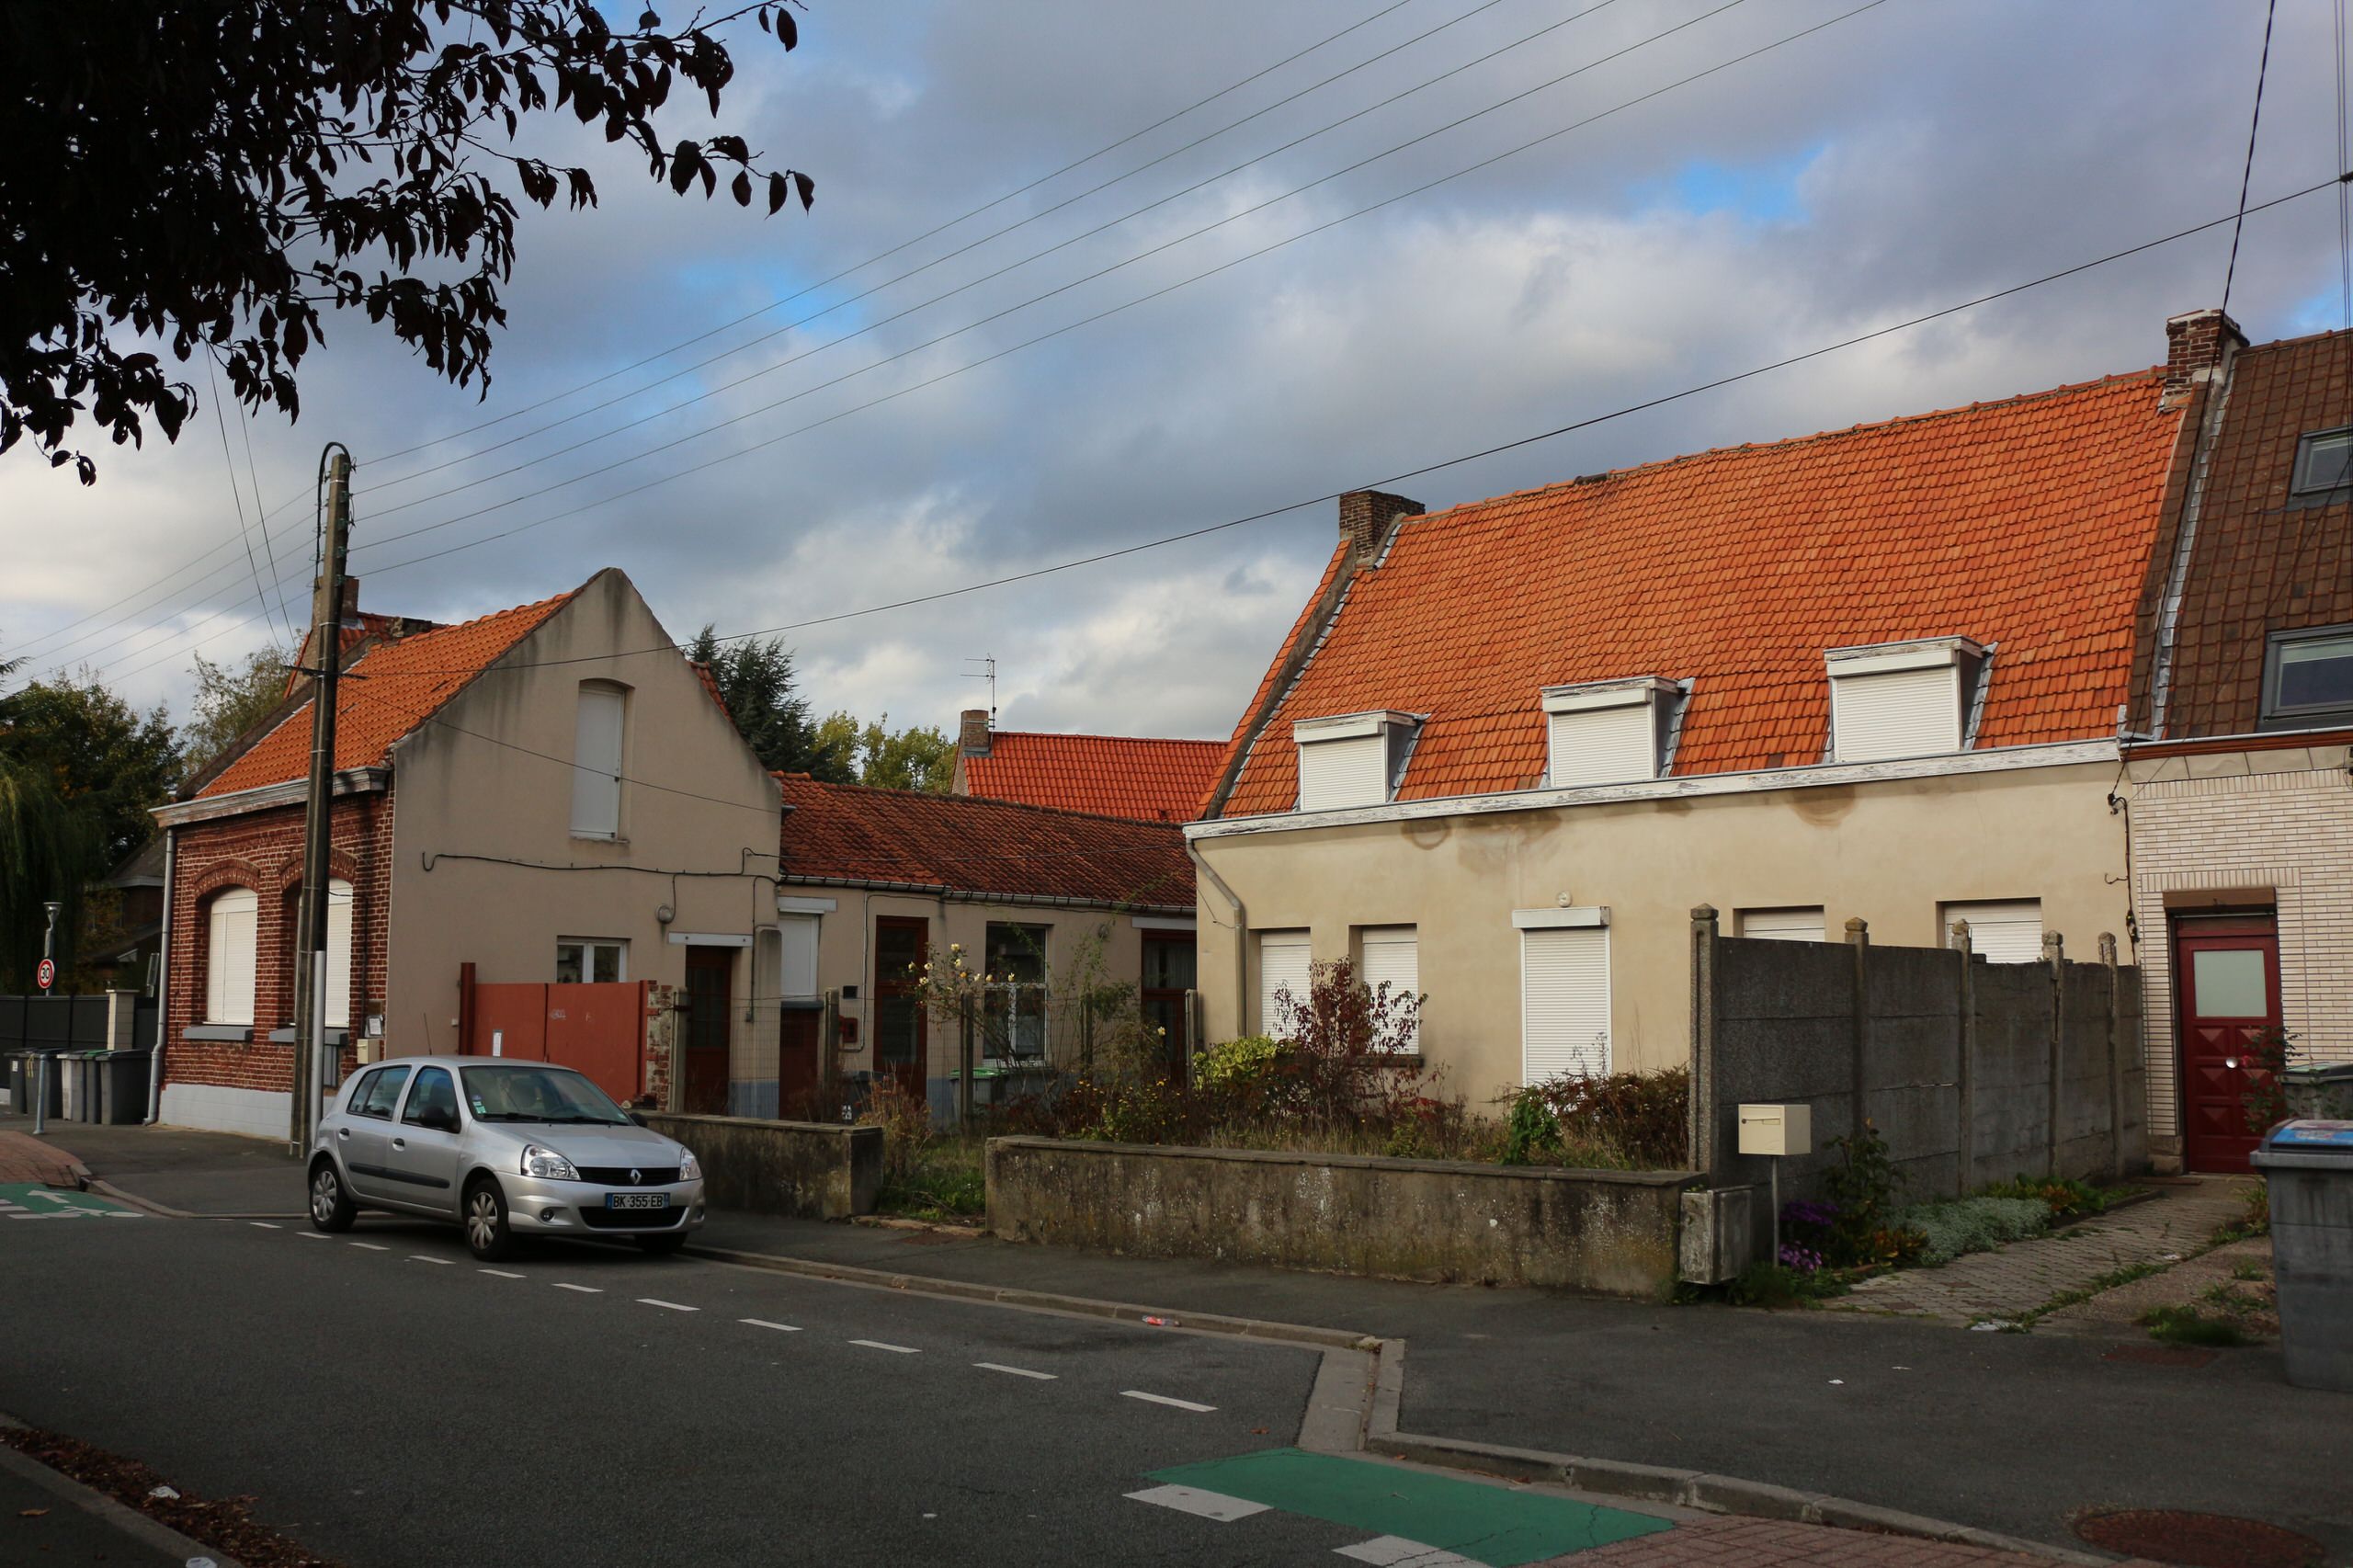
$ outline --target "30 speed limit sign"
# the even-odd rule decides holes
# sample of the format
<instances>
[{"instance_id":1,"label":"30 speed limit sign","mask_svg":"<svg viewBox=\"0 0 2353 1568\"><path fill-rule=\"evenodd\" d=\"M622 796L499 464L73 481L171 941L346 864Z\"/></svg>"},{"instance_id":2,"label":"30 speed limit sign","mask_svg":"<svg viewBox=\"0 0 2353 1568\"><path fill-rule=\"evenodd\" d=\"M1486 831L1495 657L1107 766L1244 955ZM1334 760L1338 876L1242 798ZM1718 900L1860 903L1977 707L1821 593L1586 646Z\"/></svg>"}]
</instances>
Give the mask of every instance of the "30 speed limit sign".
<instances>
[{"instance_id":1,"label":"30 speed limit sign","mask_svg":"<svg viewBox=\"0 0 2353 1568\"><path fill-rule=\"evenodd\" d=\"M39 989L45 993L51 989L55 980L56 967L53 959L45 957L39 961L36 971L36 980Z\"/></svg>"}]
</instances>

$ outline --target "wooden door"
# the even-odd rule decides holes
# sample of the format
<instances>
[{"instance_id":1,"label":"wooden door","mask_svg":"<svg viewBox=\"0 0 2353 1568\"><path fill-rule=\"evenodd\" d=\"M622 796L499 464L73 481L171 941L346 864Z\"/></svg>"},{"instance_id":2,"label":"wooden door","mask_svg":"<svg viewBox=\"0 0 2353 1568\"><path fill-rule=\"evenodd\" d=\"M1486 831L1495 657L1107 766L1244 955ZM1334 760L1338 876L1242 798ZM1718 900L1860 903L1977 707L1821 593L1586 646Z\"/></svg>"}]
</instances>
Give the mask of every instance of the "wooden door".
<instances>
[{"instance_id":1,"label":"wooden door","mask_svg":"<svg viewBox=\"0 0 2353 1568\"><path fill-rule=\"evenodd\" d=\"M2267 1086L2268 1076L2252 1056L2256 1042L2265 1030L2280 1025L2281 1012L2275 918L2266 915L2177 923L2174 954L2185 1165L2195 1172L2245 1172L2258 1135L2247 1126L2248 1093Z\"/></svg>"},{"instance_id":2,"label":"wooden door","mask_svg":"<svg viewBox=\"0 0 2353 1568\"><path fill-rule=\"evenodd\" d=\"M919 918L885 917L877 919L875 939L873 1071L878 1077L888 1076L905 1092L920 1096L926 1093L926 1022L916 977L927 955L928 921Z\"/></svg>"},{"instance_id":3,"label":"wooden door","mask_svg":"<svg viewBox=\"0 0 2353 1568\"><path fill-rule=\"evenodd\" d=\"M683 1108L688 1114L725 1114L727 1110L733 1012L732 980L734 949L689 945L686 963L685 1070L683 1079Z\"/></svg>"},{"instance_id":4,"label":"wooden door","mask_svg":"<svg viewBox=\"0 0 2353 1568\"><path fill-rule=\"evenodd\" d=\"M1160 1045L1164 1063L1174 1082L1183 1082L1189 1069L1190 1042L1187 1036L1186 997L1196 983L1196 936L1190 931L1147 929L1142 933L1141 1008L1147 1022L1161 1031Z\"/></svg>"}]
</instances>

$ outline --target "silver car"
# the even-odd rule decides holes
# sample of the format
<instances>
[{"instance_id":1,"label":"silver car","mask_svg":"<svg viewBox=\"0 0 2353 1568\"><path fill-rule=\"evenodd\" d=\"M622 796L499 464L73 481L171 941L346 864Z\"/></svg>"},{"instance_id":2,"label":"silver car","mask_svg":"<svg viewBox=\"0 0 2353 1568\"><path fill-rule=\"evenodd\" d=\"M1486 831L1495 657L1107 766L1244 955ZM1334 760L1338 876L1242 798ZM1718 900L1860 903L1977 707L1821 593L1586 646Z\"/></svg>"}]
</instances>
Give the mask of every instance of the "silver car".
<instances>
[{"instance_id":1,"label":"silver car","mask_svg":"<svg viewBox=\"0 0 2353 1568\"><path fill-rule=\"evenodd\" d=\"M583 1074L555 1064L478 1056L402 1057L358 1071L345 1083L322 1119L308 1170L311 1219L321 1232L347 1230L361 1208L460 1222L473 1256L487 1261L509 1256L521 1235L629 1238L652 1254L675 1252L705 1220L702 1176L694 1154L676 1142L637 1123Z\"/></svg>"}]
</instances>

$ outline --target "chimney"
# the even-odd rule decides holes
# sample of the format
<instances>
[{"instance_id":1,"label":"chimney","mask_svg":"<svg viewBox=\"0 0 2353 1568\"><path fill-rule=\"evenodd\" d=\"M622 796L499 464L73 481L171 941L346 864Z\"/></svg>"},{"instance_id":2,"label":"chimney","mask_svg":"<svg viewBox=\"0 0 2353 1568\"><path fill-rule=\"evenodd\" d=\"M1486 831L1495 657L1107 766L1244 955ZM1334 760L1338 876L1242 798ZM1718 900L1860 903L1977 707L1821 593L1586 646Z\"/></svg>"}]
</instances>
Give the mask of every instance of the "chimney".
<instances>
[{"instance_id":1,"label":"chimney","mask_svg":"<svg viewBox=\"0 0 2353 1568\"><path fill-rule=\"evenodd\" d=\"M984 709L963 710L961 715L959 750L961 755L969 756L988 756L991 749L991 712Z\"/></svg>"},{"instance_id":2,"label":"chimney","mask_svg":"<svg viewBox=\"0 0 2353 1568\"><path fill-rule=\"evenodd\" d=\"M1338 518L1340 538L1349 545L1355 565L1367 566L1379 555L1402 518L1424 513L1424 505L1399 495L1378 491L1363 490L1345 493L1339 497Z\"/></svg>"},{"instance_id":3,"label":"chimney","mask_svg":"<svg viewBox=\"0 0 2353 1568\"><path fill-rule=\"evenodd\" d=\"M2194 387L2214 380L2226 369L2234 354L2247 344L2242 330L2220 309L2206 309L2172 317L2166 322L2167 353L2160 405L2164 410L2180 406Z\"/></svg>"}]
</instances>

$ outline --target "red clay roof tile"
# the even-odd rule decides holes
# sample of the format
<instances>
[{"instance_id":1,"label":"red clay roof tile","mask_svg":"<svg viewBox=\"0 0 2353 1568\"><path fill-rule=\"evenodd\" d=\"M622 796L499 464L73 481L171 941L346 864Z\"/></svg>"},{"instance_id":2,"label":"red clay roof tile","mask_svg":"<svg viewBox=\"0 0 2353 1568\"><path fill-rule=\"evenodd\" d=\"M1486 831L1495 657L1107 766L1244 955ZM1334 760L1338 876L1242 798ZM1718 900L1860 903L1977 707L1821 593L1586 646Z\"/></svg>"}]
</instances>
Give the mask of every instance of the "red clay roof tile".
<instances>
[{"instance_id":1,"label":"red clay roof tile","mask_svg":"<svg viewBox=\"0 0 2353 1568\"><path fill-rule=\"evenodd\" d=\"M970 796L1148 821L1180 823L1190 820L1216 774L1227 747L1222 742L997 731L992 733L990 754L961 757L963 786Z\"/></svg>"}]
</instances>

